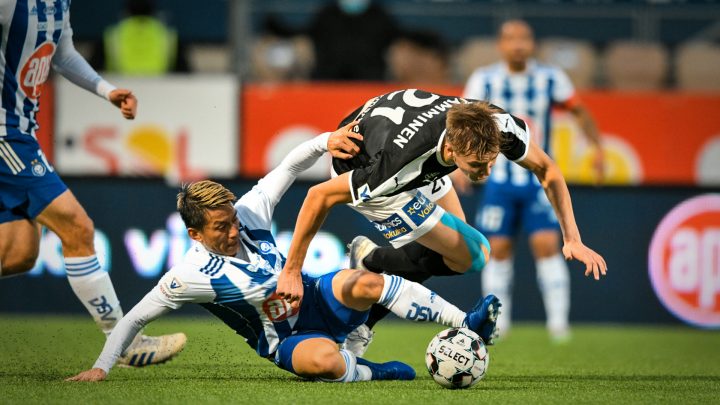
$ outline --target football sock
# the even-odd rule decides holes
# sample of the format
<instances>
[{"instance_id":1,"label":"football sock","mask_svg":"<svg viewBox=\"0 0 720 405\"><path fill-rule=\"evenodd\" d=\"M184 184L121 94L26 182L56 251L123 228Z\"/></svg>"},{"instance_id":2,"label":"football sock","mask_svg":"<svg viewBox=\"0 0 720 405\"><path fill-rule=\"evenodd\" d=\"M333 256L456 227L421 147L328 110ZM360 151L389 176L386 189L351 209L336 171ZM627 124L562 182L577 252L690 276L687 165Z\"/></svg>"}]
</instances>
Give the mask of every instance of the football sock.
<instances>
[{"instance_id":1,"label":"football sock","mask_svg":"<svg viewBox=\"0 0 720 405\"><path fill-rule=\"evenodd\" d=\"M483 295L493 294L499 299L502 304L502 315L498 317L497 325L500 330L504 332L508 332L511 324L511 307L513 272L513 259L509 258L503 260L491 259L481 274L483 290Z\"/></svg>"},{"instance_id":2,"label":"football sock","mask_svg":"<svg viewBox=\"0 0 720 405\"><path fill-rule=\"evenodd\" d=\"M562 255L558 254L547 258L543 258L536 261L538 283L542 294L547 317L547 328L552 331L560 331L568 329L568 323L570 304L570 280L569 269Z\"/></svg>"},{"instance_id":3,"label":"football sock","mask_svg":"<svg viewBox=\"0 0 720 405\"><path fill-rule=\"evenodd\" d=\"M115 292L108 273L101 268L96 255L85 257L64 258L68 280L76 296L81 301L102 331L108 336L117 322L123 315L120 304Z\"/></svg>"},{"instance_id":4,"label":"football sock","mask_svg":"<svg viewBox=\"0 0 720 405\"><path fill-rule=\"evenodd\" d=\"M367 256L363 260L363 264L371 271L378 273L386 273L398 275L408 280L422 283L430 277L434 275L461 275L448 267L444 262L442 255L416 242L411 242L397 249L389 246L379 247L375 249Z\"/></svg>"},{"instance_id":5,"label":"football sock","mask_svg":"<svg viewBox=\"0 0 720 405\"><path fill-rule=\"evenodd\" d=\"M453 327L462 327L466 313L446 301L435 293L420 284L406 280L398 276L383 274L384 286L378 304L387 308L400 318L420 322L434 322Z\"/></svg>"},{"instance_id":6,"label":"football sock","mask_svg":"<svg viewBox=\"0 0 720 405\"><path fill-rule=\"evenodd\" d=\"M334 379L319 378L320 381L331 382L347 382L366 381L370 381L372 376L371 369L367 366L357 364L356 356L351 352L341 348L340 353L345 363L346 369L344 374L340 378Z\"/></svg>"}]
</instances>

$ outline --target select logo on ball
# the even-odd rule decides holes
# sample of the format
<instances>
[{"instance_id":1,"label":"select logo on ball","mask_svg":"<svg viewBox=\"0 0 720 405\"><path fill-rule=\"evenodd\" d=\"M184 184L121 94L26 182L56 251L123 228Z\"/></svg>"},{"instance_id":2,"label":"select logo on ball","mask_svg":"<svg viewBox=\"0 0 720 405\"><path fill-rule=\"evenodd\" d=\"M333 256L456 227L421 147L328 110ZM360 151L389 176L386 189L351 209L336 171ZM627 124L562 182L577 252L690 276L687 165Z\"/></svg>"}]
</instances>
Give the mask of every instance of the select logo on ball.
<instances>
[{"instance_id":1,"label":"select logo on ball","mask_svg":"<svg viewBox=\"0 0 720 405\"><path fill-rule=\"evenodd\" d=\"M720 194L708 194L689 199L674 207L662 220L654 233L649 252L649 275L656 294L664 306L678 318L692 325L707 328L720 328Z\"/></svg>"}]
</instances>

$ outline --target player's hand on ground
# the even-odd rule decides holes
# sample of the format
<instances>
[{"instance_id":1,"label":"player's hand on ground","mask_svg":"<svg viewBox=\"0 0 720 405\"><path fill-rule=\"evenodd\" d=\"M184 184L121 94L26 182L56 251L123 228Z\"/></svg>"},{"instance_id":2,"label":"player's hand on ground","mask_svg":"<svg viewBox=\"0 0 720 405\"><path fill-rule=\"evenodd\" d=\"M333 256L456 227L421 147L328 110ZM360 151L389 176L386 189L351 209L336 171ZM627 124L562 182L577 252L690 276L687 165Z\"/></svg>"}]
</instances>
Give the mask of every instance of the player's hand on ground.
<instances>
[{"instance_id":1,"label":"player's hand on ground","mask_svg":"<svg viewBox=\"0 0 720 405\"><path fill-rule=\"evenodd\" d=\"M301 271L289 271L285 267L279 275L276 289L276 293L283 299L289 303L294 309L299 307L303 297L303 286L302 282Z\"/></svg>"},{"instance_id":2,"label":"player's hand on ground","mask_svg":"<svg viewBox=\"0 0 720 405\"><path fill-rule=\"evenodd\" d=\"M72 377L67 378L65 381L75 381L92 382L96 382L105 380L107 373L103 370L99 368L92 368L92 369L84 371Z\"/></svg>"},{"instance_id":3,"label":"player's hand on ground","mask_svg":"<svg viewBox=\"0 0 720 405\"><path fill-rule=\"evenodd\" d=\"M607 266L603 257L580 242L566 242L563 247L562 250L566 260L574 259L586 264L585 276L592 274L595 280L599 280L601 275L606 276Z\"/></svg>"},{"instance_id":4,"label":"player's hand on ground","mask_svg":"<svg viewBox=\"0 0 720 405\"><path fill-rule=\"evenodd\" d=\"M136 115L138 101L134 94L130 90L126 89L116 89L109 93L109 99L111 103L120 109L122 114L124 118L129 119L134 119Z\"/></svg>"},{"instance_id":5,"label":"player's hand on ground","mask_svg":"<svg viewBox=\"0 0 720 405\"><path fill-rule=\"evenodd\" d=\"M358 124L358 121L354 121L333 132L329 137L327 147L332 156L341 159L349 159L355 156L360 152L360 147L351 139L355 139L362 141L363 138L361 134L352 131L353 127Z\"/></svg>"}]
</instances>

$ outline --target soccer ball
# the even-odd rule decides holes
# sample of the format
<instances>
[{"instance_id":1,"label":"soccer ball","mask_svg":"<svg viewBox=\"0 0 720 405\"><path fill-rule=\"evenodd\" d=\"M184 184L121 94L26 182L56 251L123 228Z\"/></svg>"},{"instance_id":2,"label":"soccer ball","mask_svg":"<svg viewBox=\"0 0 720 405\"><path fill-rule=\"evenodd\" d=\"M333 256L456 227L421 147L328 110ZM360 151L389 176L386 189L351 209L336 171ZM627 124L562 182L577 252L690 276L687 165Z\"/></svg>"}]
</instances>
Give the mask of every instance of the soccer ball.
<instances>
[{"instance_id":1,"label":"soccer ball","mask_svg":"<svg viewBox=\"0 0 720 405\"><path fill-rule=\"evenodd\" d=\"M440 332L431 340L426 353L426 365L430 374L437 383L446 388L453 389L471 387L484 377L489 363L489 354L487 348L482 339L474 332L466 328L451 328Z\"/></svg>"}]
</instances>

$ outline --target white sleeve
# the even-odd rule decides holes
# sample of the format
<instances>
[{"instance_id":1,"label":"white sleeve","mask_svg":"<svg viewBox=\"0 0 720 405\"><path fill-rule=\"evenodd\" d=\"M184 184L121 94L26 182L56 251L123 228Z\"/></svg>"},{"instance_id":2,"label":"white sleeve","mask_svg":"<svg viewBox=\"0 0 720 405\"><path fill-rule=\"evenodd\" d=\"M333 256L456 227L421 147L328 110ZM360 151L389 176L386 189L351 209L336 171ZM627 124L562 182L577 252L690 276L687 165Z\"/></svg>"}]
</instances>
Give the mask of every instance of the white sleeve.
<instances>
[{"instance_id":1,"label":"white sleeve","mask_svg":"<svg viewBox=\"0 0 720 405\"><path fill-rule=\"evenodd\" d=\"M263 222L256 225L267 225L267 230L272 220L272 215L275 207L281 198L300 173L309 168L327 151L327 144L330 134L326 132L300 144L296 147L284 158L280 164L260 180L252 190L244 195L235 205L239 212L243 208L248 209Z\"/></svg>"},{"instance_id":2,"label":"white sleeve","mask_svg":"<svg viewBox=\"0 0 720 405\"><path fill-rule=\"evenodd\" d=\"M108 373L117 361L117 360L132 342L139 331L149 323L172 309L164 304L157 296L160 292L155 287L128 313L117 323L111 334L108 338L100 355L92 368L99 368Z\"/></svg>"},{"instance_id":3,"label":"white sleeve","mask_svg":"<svg viewBox=\"0 0 720 405\"><path fill-rule=\"evenodd\" d=\"M467 82L463 92L463 98L467 98L479 100L486 100L486 95L484 94L483 73L478 69L472 73Z\"/></svg>"},{"instance_id":4,"label":"white sleeve","mask_svg":"<svg viewBox=\"0 0 720 405\"><path fill-rule=\"evenodd\" d=\"M53 68L74 84L99 96L109 100L109 93L116 88L103 79L75 49L72 38L73 32L69 22L63 27L63 32L59 40L58 47L52 60Z\"/></svg>"}]
</instances>

